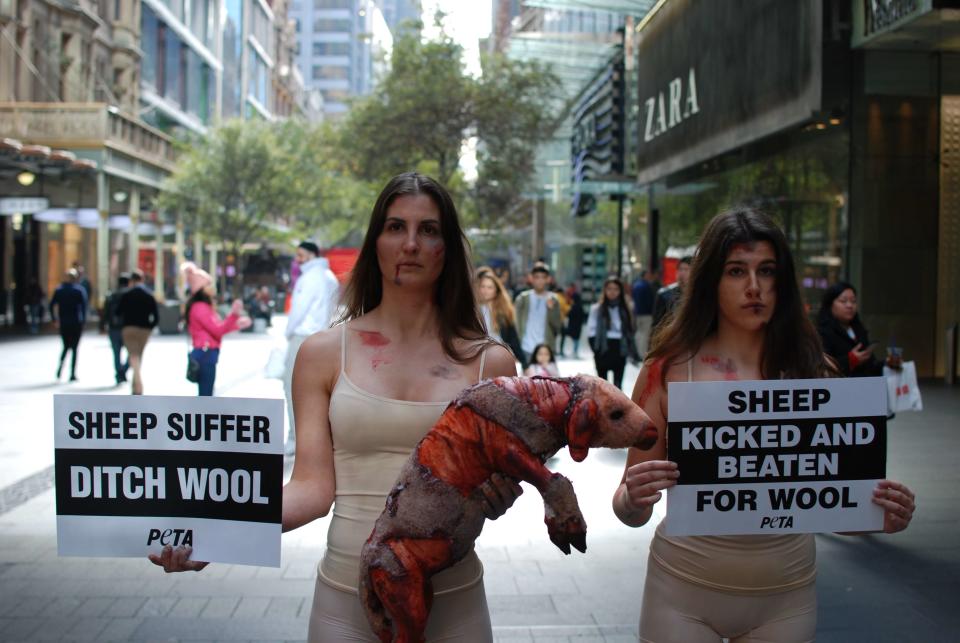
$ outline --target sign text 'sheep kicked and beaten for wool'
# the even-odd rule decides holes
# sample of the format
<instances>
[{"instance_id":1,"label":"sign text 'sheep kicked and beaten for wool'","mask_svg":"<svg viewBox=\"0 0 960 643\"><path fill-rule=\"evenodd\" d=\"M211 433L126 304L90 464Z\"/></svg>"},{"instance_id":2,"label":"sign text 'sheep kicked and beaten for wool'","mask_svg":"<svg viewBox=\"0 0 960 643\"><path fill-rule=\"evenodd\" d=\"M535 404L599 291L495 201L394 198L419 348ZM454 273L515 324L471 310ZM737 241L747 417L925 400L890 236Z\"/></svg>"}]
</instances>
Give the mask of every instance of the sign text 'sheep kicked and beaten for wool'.
<instances>
[{"instance_id":1,"label":"sign text 'sheep kicked and beaten for wool'","mask_svg":"<svg viewBox=\"0 0 960 643\"><path fill-rule=\"evenodd\" d=\"M71 556L144 556L150 552L157 553L166 545L190 545L196 560L271 566L280 565L280 550L283 462L283 406L281 400L198 397L55 395L54 404L56 494L59 554Z\"/></svg>"},{"instance_id":2,"label":"sign text 'sheep kicked and beaten for wool'","mask_svg":"<svg viewBox=\"0 0 960 643\"><path fill-rule=\"evenodd\" d=\"M669 383L668 459L677 463L680 475L677 485L667 492L666 533L674 535L762 534L800 532L868 531L882 528L882 510L870 500L877 481L885 477L886 449L886 390L883 378L829 379Z\"/></svg>"}]
</instances>

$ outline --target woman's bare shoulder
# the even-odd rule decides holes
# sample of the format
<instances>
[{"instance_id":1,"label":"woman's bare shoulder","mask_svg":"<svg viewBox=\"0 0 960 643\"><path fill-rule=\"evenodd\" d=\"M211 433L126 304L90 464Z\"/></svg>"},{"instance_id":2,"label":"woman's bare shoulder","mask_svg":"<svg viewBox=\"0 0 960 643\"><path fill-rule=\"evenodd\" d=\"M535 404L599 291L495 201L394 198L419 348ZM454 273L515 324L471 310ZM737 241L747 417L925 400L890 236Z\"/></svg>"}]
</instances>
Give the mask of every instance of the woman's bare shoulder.
<instances>
[{"instance_id":1,"label":"woman's bare shoulder","mask_svg":"<svg viewBox=\"0 0 960 643\"><path fill-rule=\"evenodd\" d=\"M301 346L297 357L298 361L306 360L313 364L319 363L324 364L331 363L336 364L338 369L341 349L341 336L344 331L340 325L315 333L307 338Z\"/></svg>"},{"instance_id":2,"label":"woman's bare shoulder","mask_svg":"<svg viewBox=\"0 0 960 643\"><path fill-rule=\"evenodd\" d=\"M511 376L517 376L516 363L516 359L510 350L499 344L488 345L484 350L486 355L485 359L484 374L485 377Z\"/></svg>"}]
</instances>

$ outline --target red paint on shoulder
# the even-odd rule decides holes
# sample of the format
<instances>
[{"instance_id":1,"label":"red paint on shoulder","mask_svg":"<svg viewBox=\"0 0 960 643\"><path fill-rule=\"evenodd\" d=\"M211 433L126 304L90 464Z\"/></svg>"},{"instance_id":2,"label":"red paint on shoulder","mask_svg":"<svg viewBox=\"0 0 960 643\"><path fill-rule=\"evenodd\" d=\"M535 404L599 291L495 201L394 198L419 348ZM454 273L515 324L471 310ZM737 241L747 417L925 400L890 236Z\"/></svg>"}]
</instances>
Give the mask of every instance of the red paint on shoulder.
<instances>
[{"instance_id":1,"label":"red paint on shoulder","mask_svg":"<svg viewBox=\"0 0 960 643\"><path fill-rule=\"evenodd\" d=\"M650 396L658 390L661 386L661 381L663 364L663 360L661 359L651 363L648 368L647 378L638 402L641 407L646 403Z\"/></svg>"},{"instance_id":2,"label":"red paint on shoulder","mask_svg":"<svg viewBox=\"0 0 960 643\"><path fill-rule=\"evenodd\" d=\"M359 335L362 343L366 346L377 347L382 347L388 345L391 341L378 332L364 331L356 331Z\"/></svg>"},{"instance_id":3,"label":"red paint on shoulder","mask_svg":"<svg viewBox=\"0 0 960 643\"><path fill-rule=\"evenodd\" d=\"M702 356L700 359L702 363L715 365L719 363L719 357L715 356Z\"/></svg>"}]
</instances>

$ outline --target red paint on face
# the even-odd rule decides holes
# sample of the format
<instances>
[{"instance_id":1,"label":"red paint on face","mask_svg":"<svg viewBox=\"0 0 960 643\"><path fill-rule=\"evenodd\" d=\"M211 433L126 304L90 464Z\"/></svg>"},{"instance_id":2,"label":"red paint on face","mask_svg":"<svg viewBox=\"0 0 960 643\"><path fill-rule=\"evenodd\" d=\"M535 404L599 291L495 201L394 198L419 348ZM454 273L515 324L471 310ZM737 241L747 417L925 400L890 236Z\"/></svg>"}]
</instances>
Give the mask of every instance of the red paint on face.
<instances>
[{"instance_id":1,"label":"red paint on face","mask_svg":"<svg viewBox=\"0 0 960 643\"><path fill-rule=\"evenodd\" d=\"M357 331L361 339L362 344L366 346L381 348L389 344L391 341L378 332L364 331Z\"/></svg>"}]
</instances>

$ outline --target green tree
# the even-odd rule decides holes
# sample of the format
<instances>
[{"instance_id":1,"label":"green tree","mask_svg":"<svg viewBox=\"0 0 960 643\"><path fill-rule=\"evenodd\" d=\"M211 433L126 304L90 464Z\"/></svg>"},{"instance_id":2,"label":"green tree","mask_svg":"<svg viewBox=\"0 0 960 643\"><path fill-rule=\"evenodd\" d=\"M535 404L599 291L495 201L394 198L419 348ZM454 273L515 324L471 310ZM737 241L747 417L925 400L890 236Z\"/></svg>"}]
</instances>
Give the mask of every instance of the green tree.
<instances>
[{"instance_id":1,"label":"green tree","mask_svg":"<svg viewBox=\"0 0 960 643\"><path fill-rule=\"evenodd\" d=\"M553 129L553 120L548 110L559 87L556 77L545 68L500 57L485 59L483 77L474 78L465 72L461 47L442 31L438 39L422 42L416 34L404 34L395 42L389 71L370 96L355 101L342 130L342 148L352 172L366 180L381 182L399 172L414 169L430 174L446 185L460 201L472 195L477 216L489 227L497 225L498 217L513 210L533 172L535 147ZM478 182L471 188L463 183L459 169L465 141L478 136Z\"/></svg>"}]
</instances>

